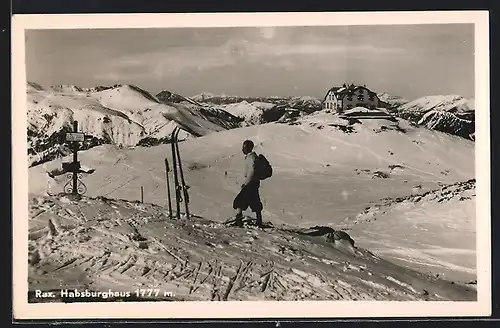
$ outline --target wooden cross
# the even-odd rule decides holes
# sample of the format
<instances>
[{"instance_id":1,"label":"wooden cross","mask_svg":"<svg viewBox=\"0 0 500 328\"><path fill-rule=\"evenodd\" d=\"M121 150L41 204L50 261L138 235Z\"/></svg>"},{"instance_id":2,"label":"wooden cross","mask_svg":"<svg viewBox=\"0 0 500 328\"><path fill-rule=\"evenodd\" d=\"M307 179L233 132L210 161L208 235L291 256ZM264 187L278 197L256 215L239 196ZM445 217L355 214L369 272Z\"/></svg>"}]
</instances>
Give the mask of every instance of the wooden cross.
<instances>
[{"instance_id":1,"label":"wooden cross","mask_svg":"<svg viewBox=\"0 0 500 328\"><path fill-rule=\"evenodd\" d=\"M78 122L73 120L73 132L66 134L66 141L70 141L72 144L73 158L73 162L68 162L62 163L62 167L65 172L72 172L72 194L77 196L78 192L78 174L80 170L81 166L78 158L79 142L83 142L85 138L85 134L78 131Z\"/></svg>"}]
</instances>

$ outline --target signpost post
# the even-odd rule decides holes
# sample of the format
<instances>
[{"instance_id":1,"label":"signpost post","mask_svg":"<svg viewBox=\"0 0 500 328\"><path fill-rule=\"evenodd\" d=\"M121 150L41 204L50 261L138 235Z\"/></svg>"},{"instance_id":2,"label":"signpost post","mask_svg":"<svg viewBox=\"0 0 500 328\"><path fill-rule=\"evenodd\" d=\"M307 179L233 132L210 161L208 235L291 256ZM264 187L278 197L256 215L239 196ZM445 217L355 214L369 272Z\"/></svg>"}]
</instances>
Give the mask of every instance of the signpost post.
<instances>
[{"instance_id":1,"label":"signpost post","mask_svg":"<svg viewBox=\"0 0 500 328\"><path fill-rule=\"evenodd\" d=\"M85 134L78 131L78 122L73 120L73 132L66 134L66 141L71 142L73 154L73 162L66 162L62 164L64 171L72 173L72 184L71 193L74 197L78 195L78 174L80 171L81 166L78 158L79 142L83 142L85 138Z\"/></svg>"}]
</instances>

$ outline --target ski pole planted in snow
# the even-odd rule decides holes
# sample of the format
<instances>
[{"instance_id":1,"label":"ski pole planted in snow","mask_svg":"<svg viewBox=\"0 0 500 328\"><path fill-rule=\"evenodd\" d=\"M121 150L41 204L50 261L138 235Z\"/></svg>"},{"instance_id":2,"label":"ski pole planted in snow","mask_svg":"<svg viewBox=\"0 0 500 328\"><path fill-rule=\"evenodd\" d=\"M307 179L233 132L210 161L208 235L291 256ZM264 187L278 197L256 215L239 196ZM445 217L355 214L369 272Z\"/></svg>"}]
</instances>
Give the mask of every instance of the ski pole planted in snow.
<instances>
[{"instance_id":1,"label":"ski pole planted in snow","mask_svg":"<svg viewBox=\"0 0 500 328\"><path fill-rule=\"evenodd\" d=\"M167 197L169 213L169 217L172 218L172 211L171 196L170 191L169 172L170 172L169 167L168 159L166 158L165 157L165 161L166 179L166 183Z\"/></svg>"},{"instance_id":2,"label":"ski pole planted in snow","mask_svg":"<svg viewBox=\"0 0 500 328\"><path fill-rule=\"evenodd\" d=\"M181 202L184 202L186 217L188 219L190 218L189 207L189 200L188 187L185 182L179 148L178 143L178 136L181 129L175 126L171 136L172 160L172 166L174 177L174 182L176 202L176 215L177 219L181 218L180 212Z\"/></svg>"},{"instance_id":3,"label":"ski pole planted in snow","mask_svg":"<svg viewBox=\"0 0 500 328\"><path fill-rule=\"evenodd\" d=\"M189 200L188 187L185 182L183 171L181 158L180 154L179 145L177 139L178 133L176 136L176 149L177 159L179 167L180 178L181 182L181 186L183 193L183 198L185 209L186 214L186 218L189 219L190 215L189 210L189 204L188 206Z\"/></svg>"},{"instance_id":4,"label":"ski pole planted in snow","mask_svg":"<svg viewBox=\"0 0 500 328\"><path fill-rule=\"evenodd\" d=\"M172 165L174 177L174 187L176 199L176 215L177 219L180 219L180 197L179 182L177 172L177 163L175 147L176 139L176 133L178 128L177 127L173 130L172 134L171 139L172 157L173 163Z\"/></svg>"}]
</instances>

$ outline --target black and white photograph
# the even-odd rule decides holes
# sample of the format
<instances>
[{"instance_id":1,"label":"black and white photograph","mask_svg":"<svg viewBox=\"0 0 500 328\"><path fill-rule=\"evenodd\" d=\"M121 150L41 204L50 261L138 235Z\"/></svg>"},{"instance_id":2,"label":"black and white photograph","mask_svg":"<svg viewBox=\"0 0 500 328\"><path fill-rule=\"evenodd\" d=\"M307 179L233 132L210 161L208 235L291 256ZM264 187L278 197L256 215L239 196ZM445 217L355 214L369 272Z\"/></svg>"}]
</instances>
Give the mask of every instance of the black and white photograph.
<instances>
[{"instance_id":1,"label":"black and white photograph","mask_svg":"<svg viewBox=\"0 0 500 328\"><path fill-rule=\"evenodd\" d=\"M251 14L165 14L165 18L142 15L142 23L132 16L24 17L13 21L15 52L13 130L15 206L14 211L14 297L41 317L58 312L50 307L70 303L72 316L81 316L77 306L90 306L104 316L108 305L125 317L148 306L163 312L157 315L176 317L165 306L183 306L183 317L195 315L191 302L203 302L204 318L235 307L246 316L302 316L323 310L324 315L376 316L394 305L391 315L428 315L432 309L459 316L489 313L489 227L488 16L485 12L434 13L427 14L381 13ZM221 316L240 316L235 311Z\"/></svg>"}]
</instances>

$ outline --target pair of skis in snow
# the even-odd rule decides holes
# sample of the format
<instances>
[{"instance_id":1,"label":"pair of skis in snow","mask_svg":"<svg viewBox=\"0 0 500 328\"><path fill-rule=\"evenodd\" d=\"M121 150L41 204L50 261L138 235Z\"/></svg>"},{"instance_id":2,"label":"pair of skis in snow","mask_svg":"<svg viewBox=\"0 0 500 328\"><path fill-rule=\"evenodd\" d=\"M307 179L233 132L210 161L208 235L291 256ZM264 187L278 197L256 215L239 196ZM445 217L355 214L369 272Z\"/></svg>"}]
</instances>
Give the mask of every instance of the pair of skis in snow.
<instances>
[{"instance_id":1,"label":"pair of skis in snow","mask_svg":"<svg viewBox=\"0 0 500 328\"><path fill-rule=\"evenodd\" d=\"M174 191L176 206L176 218L181 220L181 202L185 203L184 204L186 218L189 219L190 215L189 210L189 196L188 187L185 182L178 143L178 135L181 128L175 127L171 135L172 163L172 167L174 182ZM168 159L165 157L166 177L166 182L168 202L169 215L172 219L173 214L170 183L169 178L170 169Z\"/></svg>"}]
</instances>

